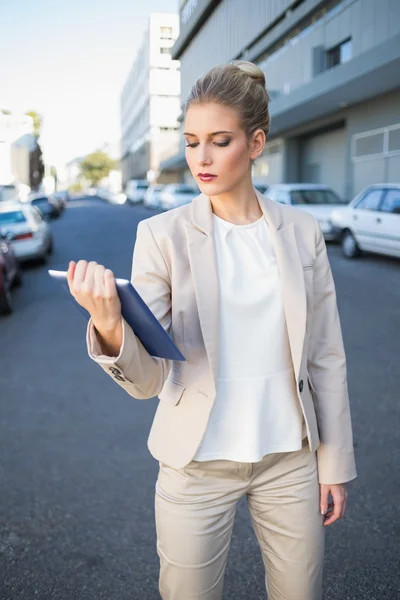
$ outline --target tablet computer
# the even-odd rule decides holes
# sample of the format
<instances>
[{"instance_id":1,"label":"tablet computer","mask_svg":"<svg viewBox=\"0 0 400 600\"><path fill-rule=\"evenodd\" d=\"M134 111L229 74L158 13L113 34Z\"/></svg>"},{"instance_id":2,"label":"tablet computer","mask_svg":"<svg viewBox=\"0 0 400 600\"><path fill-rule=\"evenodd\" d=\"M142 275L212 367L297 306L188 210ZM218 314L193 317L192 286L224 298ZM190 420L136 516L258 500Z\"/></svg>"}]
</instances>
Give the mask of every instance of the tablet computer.
<instances>
[{"instance_id":1,"label":"tablet computer","mask_svg":"<svg viewBox=\"0 0 400 600\"><path fill-rule=\"evenodd\" d=\"M116 287L121 303L121 309L122 315L151 356L175 360L184 361L185 358L135 289L130 281L124 279L116 278ZM67 273L63 271L49 270L48 272L51 277L59 282L64 290L75 305L85 317L88 321L91 315L78 303L74 299L69 290L67 279Z\"/></svg>"}]
</instances>

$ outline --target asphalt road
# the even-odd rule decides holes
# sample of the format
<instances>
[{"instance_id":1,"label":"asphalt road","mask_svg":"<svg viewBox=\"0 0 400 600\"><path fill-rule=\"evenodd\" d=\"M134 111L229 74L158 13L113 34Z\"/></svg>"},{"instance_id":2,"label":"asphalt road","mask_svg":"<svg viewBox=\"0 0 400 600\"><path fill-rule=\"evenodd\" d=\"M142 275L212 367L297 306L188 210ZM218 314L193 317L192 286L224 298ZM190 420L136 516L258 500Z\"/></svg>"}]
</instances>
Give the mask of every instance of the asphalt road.
<instances>
[{"instance_id":1,"label":"asphalt road","mask_svg":"<svg viewBox=\"0 0 400 600\"><path fill-rule=\"evenodd\" d=\"M156 553L153 502L157 464L147 451L146 440L157 401L138 402L132 399L86 357L85 320L49 278L45 266L33 265L25 269L25 286L15 291L15 314L0 320L0 600L157 600L158 557ZM395 600L400 598L400 524L398 503L400 491L400 261L370 256L354 262L343 259L337 246L329 249L336 285L348 360L349 379L359 478L349 486L350 496L347 518L328 529L325 575L325 600ZM153 214L142 207L111 206L91 198L72 202L62 218L52 224L56 249L48 266L64 270L70 259L95 260L112 268L117 276L129 277L137 222ZM225 580L224 600L265 600L262 563L243 500L239 505Z\"/></svg>"}]
</instances>

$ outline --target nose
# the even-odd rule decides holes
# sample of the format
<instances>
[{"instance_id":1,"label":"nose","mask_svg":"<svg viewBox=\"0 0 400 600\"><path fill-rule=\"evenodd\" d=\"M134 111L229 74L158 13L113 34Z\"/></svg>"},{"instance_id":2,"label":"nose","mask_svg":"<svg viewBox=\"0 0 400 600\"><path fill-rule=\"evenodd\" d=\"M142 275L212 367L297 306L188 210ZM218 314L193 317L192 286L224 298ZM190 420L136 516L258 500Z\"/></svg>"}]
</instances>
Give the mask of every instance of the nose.
<instances>
[{"instance_id":1,"label":"nose","mask_svg":"<svg viewBox=\"0 0 400 600\"><path fill-rule=\"evenodd\" d=\"M199 155L198 157L199 165L202 166L210 165L212 161L207 150L207 145L202 145L204 146L199 146Z\"/></svg>"}]
</instances>

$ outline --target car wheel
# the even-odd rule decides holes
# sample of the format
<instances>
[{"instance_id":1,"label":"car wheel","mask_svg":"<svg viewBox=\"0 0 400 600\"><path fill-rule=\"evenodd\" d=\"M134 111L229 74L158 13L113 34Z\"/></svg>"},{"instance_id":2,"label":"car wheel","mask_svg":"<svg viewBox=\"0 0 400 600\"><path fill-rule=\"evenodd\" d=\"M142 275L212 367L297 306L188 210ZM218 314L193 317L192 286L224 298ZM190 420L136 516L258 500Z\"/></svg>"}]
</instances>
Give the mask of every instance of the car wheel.
<instances>
[{"instance_id":1,"label":"car wheel","mask_svg":"<svg viewBox=\"0 0 400 600\"><path fill-rule=\"evenodd\" d=\"M361 255L360 249L354 236L351 231L348 230L343 233L341 242L341 246L343 254L348 258L355 258Z\"/></svg>"},{"instance_id":2,"label":"car wheel","mask_svg":"<svg viewBox=\"0 0 400 600\"><path fill-rule=\"evenodd\" d=\"M18 287L22 286L23 282L23 278L21 269L18 265L17 271L14 278L13 284L17 287Z\"/></svg>"},{"instance_id":3,"label":"car wheel","mask_svg":"<svg viewBox=\"0 0 400 600\"><path fill-rule=\"evenodd\" d=\"M13 310L12 303L12 299L11 294L10 285L4 274L3 287L0 293L0 314L5 315L11 314Z\"/></svg>"},{"instance_id":4,"label":"car wheel","mask_svg":"<svg viewBox=\"0 0 400 600\"><path fill-rule=\"evenodd\" d=\"M50 238L49 244L47 249L47 253L48 255L52 255L54 252L54 245L53 238Z\"/></svg>"}]
</instances>

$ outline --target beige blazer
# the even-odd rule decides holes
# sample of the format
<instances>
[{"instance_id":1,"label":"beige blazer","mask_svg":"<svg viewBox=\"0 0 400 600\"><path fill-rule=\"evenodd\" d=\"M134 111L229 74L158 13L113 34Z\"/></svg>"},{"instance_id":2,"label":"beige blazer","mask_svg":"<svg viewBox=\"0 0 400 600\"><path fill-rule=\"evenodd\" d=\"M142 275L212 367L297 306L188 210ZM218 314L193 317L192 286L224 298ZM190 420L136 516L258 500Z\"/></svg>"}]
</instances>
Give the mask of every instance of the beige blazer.
<instances>
[{"instance_id":1,"label":"beige blazer","mask_svg":"<svg viewBox=\"0 0 400 600\"><path fill-rule=\"evenodd\" d=\"M150 357L125 320L123 324L123 342L119 356L114 358L102 356L93 325L89 322L87 337L89 355L130 395L138 399L147 399L156 396L160 399L148 440L149 451L158 460L178 469L184 467L193 459L203 437L216 394L219 348L219 286L213 232L212 208L208 197L201 194L190 204L139 222L133 256L132 283L187 359L185 363ZM297 386L297 397L305 419L310 450L317 451L320 482L330 484L345 482L356 477L346 374L346 362L336 301L335 289L323 236L315 219L306 212L268 200L256 191L259 203L269 228L281 276L284 307Z\"/></svg>"}]
</instances>

